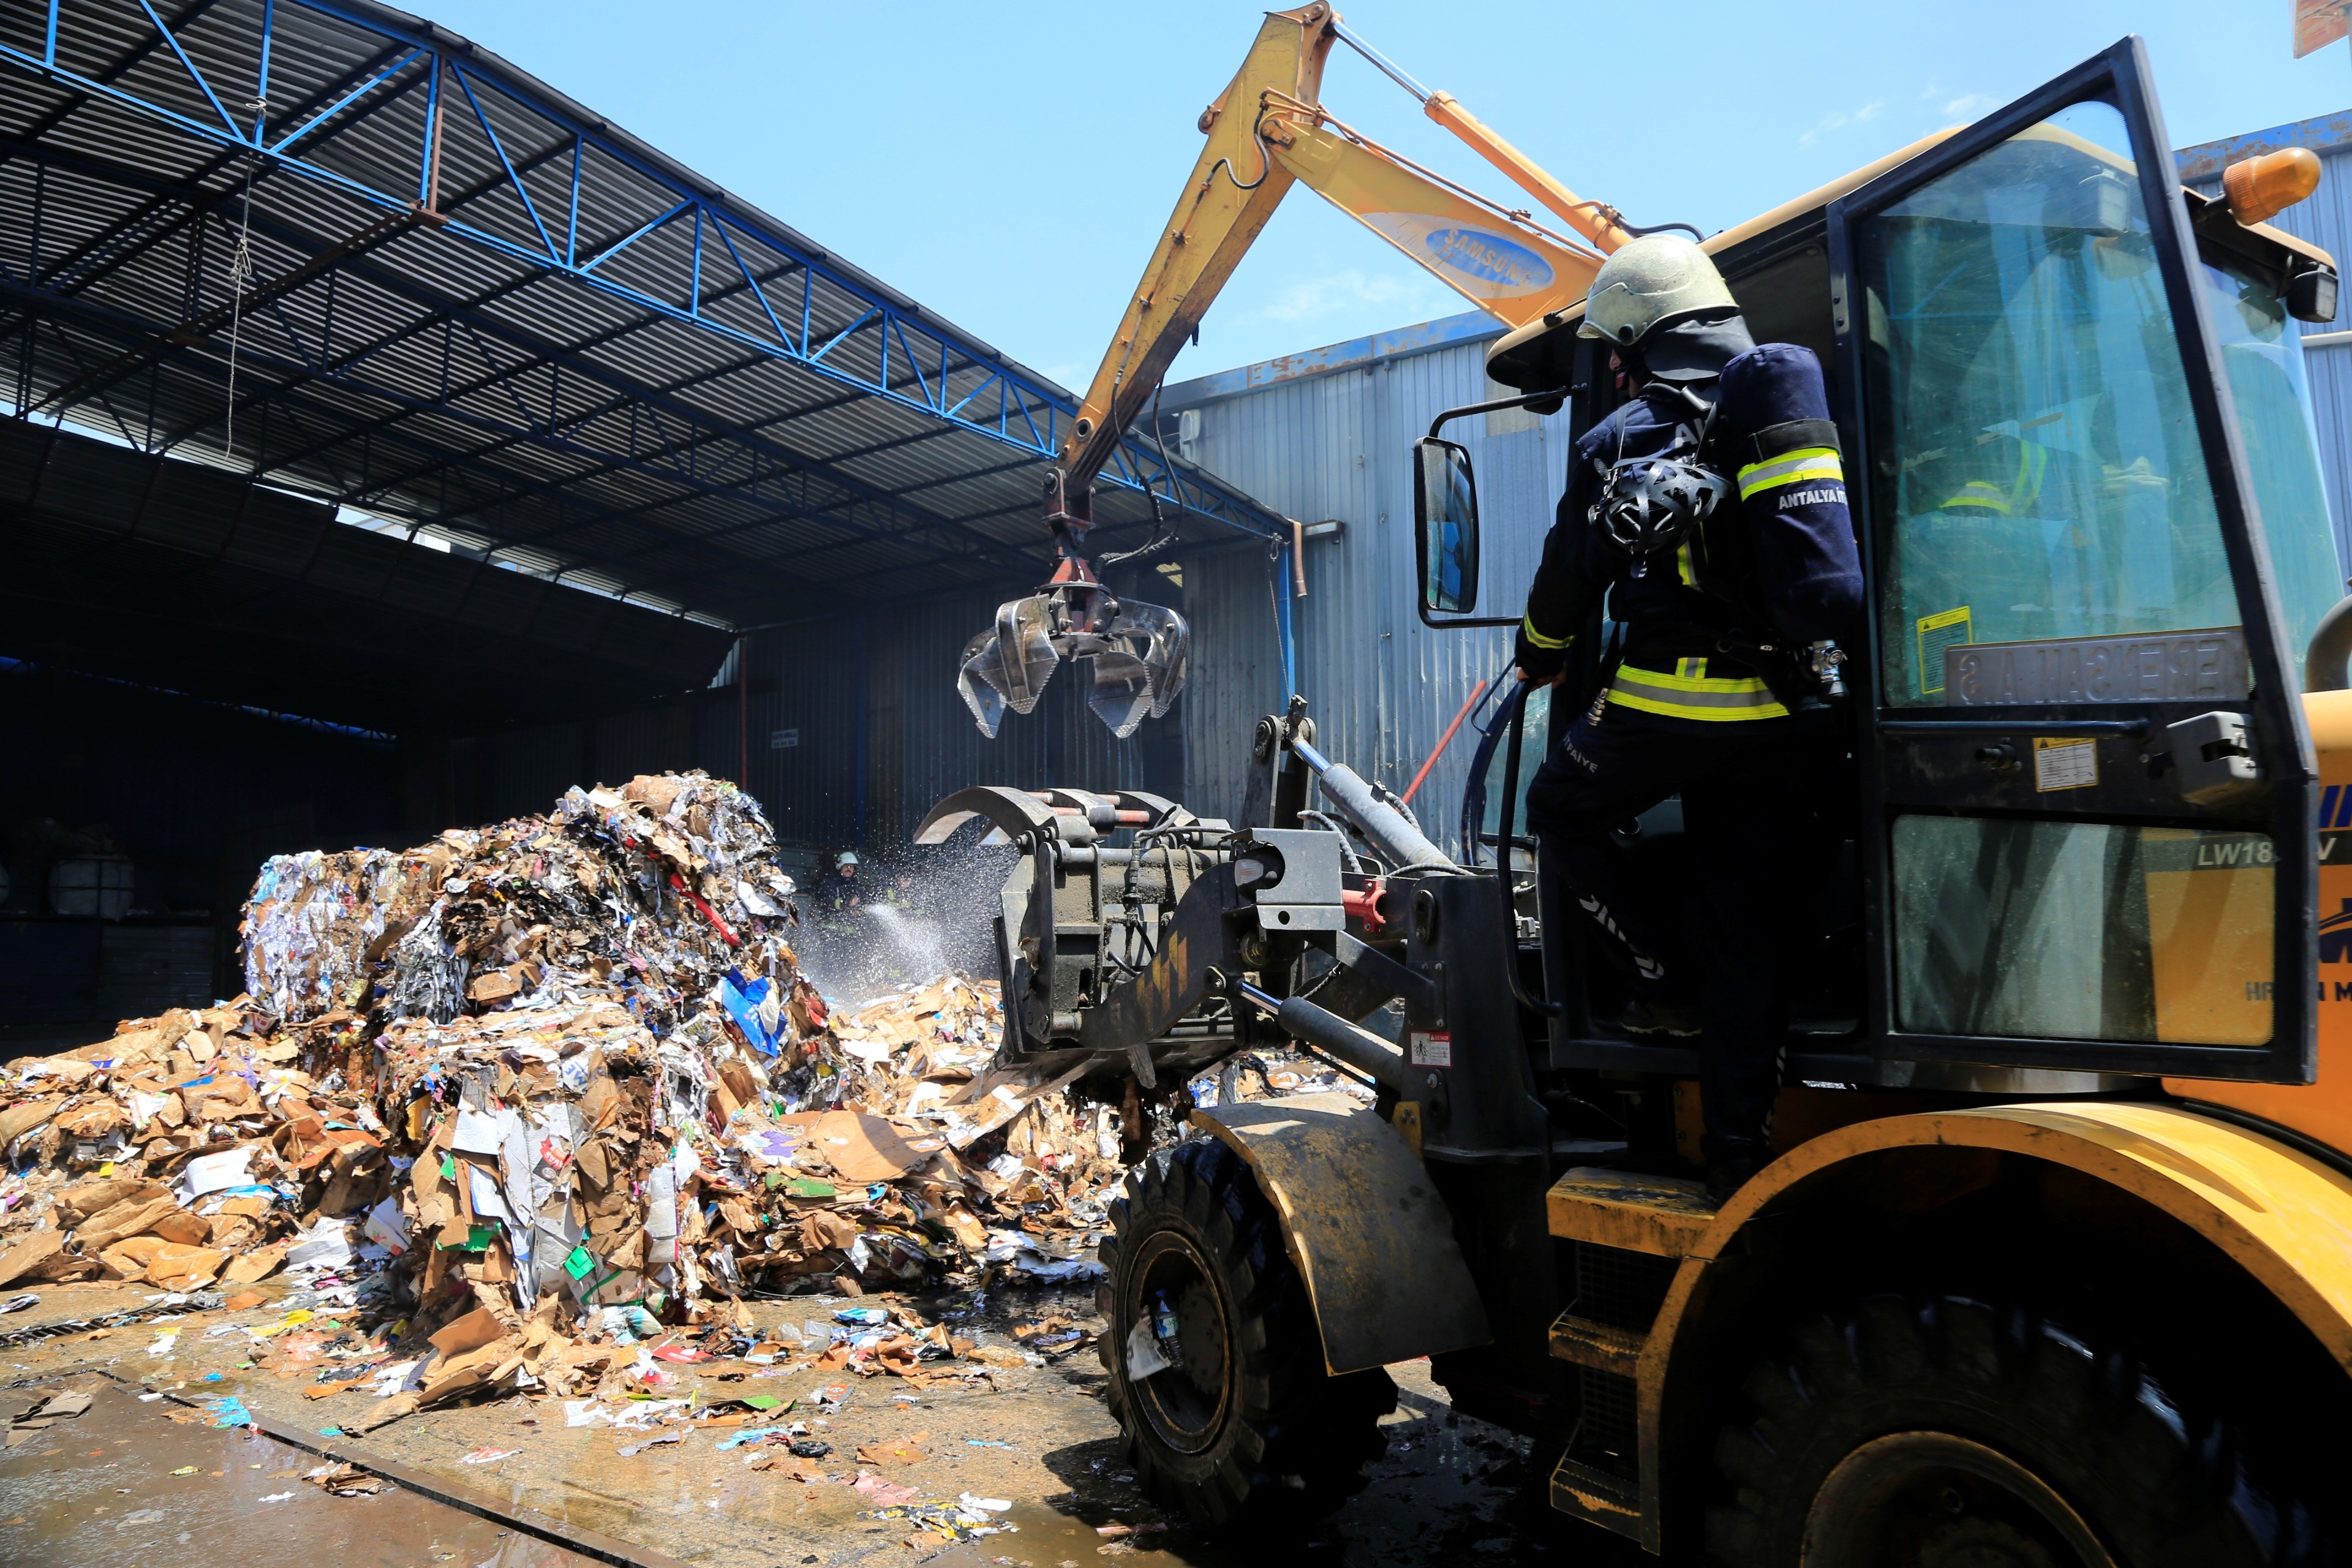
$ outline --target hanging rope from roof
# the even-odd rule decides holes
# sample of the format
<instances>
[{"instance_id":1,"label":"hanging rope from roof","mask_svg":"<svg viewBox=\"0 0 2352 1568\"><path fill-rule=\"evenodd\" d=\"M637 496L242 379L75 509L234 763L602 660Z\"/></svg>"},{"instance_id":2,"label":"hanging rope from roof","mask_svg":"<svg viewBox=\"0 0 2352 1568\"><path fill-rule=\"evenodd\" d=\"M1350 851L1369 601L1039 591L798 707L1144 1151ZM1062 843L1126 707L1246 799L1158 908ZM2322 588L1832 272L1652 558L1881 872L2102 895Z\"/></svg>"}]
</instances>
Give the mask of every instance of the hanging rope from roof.
<instances>
[{"instance_id":1,"label":"hanging rope from roof","mask_svg":"<svg viewBox=\"0 0 2352 1568\"><path fill-rule=\"evenodd\" d=\"M225 439L227 455L233 462L236 455L234 426L243 299L257 277L251 249L251 197L256 159L247 158L237 241L229 264L229 289L231 297L231 337L228 360ZM256 141L259 142L268 105L265 98L247 100L245 106L256 114ZM256 466L257 470L260 454L257 454Z\"/></svg>"}]
</instances>

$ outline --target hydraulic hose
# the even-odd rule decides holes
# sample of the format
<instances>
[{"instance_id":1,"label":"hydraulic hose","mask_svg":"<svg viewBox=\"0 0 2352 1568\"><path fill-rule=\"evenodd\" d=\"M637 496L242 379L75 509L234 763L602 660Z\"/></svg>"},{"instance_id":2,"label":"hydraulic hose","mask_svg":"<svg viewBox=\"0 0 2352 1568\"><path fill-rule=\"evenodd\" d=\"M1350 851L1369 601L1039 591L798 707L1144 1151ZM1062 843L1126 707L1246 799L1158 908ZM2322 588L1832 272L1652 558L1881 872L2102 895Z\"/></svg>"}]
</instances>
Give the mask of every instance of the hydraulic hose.
<instances>
[{"instance_id":1,"label":"hydraulic hose","mask_svg":"<svg viewBox=\"0 0 2352 1568\"><path fill-rule=\"evenodd\" d=\"M1504 930L1507 935L1507 972L1514 999L1525 1009L1547 1019L1565 1016L1563 1004L1528 994L1519 969L1514 876L1514 831L1525 723L1525 707L1533 689L1524 679L1506 700L1510 719L1503 795L1499 816L1496 880ZM1558 940L1569 940L1566 932L1559 932Z\"/></svg>"},{"instance_id":2,"label":"hydraulic hose","mask_svg":"<svg viewBox=\"0 0 2352 1568\"><path fill-rule=\"evenodd\" d=\"M1294 738L1288 742L1293 752L1316 773L1325 795L1338 810L1362 831L1370 842L1398 868L1455 869L1453 861L1400 813L1377 797L1370 785L1350 768L1329 761L1306 741Z\"/></svg>"}]
</instances>

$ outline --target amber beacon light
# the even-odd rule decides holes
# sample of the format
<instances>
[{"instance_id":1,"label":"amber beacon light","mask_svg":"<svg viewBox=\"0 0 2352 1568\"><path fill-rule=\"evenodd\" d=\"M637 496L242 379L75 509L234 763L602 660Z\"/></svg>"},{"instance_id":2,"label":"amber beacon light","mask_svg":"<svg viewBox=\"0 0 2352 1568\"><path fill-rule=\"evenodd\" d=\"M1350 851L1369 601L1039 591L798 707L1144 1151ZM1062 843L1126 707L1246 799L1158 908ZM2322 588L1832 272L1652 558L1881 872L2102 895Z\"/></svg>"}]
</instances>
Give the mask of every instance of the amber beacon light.
<instances>
[{"instance_id":1,"label":"amber beacon light","mask_svg":"<svg viewBox=\"0 0 2352 1568\"><path fill-rule=\"evenodd\" d=\"M2262 222L2314 194L2321 181L2321 165L2316 154L2305 148L2291 148L2231 163L2222 173L2222 187L2231 215L2241 225Z\"/></svg>"}]
</instances>

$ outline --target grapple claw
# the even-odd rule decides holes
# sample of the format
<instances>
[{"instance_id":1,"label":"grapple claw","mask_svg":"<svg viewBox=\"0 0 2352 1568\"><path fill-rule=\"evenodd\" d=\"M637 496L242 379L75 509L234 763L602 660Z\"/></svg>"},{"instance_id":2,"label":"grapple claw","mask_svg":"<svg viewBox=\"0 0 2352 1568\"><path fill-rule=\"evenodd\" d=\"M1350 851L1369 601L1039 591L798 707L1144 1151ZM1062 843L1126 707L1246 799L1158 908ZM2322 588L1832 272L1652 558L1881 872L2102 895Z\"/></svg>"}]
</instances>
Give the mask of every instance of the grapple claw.
<instances>
[{"instance_id":1,"label":"grapple claw","mask_svg":"<svg viewBox=\"0 0 2352 1568\"><path fill-rule=\"evenodd\" d=\"M1180 615L1162 606L1124 599L1111 626L1111 637L1128 642L1149 675L1151 692L1150 718L1163 717L1182 688L1188 674L1189 626Z\"/></svg>"},{"instance_id":2,"label":"grapple claw","mask_svg":"<svg viewBox=\"0 0 2352 1568\"><path fill-rule=\"evenodd\" d=\"M992 651L996 635L993 627L970 638L959 658L958 689L983 734L992 740L998 732L1007 707L994 686L982 679L978 673L983 651Z\"/></svg>"},{"instance_id":3,"label":"grapple claw","mask_svg":"<svg viewBox=\"0 0 2352 1568\"><path fill-rule=\"evenodd\" d=\"M1030 713L1062 658L1059 605L1052 594L1041 594L1001 605L993 629L976 636L965 647L958 678L959 688L983 733L994 738L1005 710L1024 715Z\"/></svg>"},{"instance_id":4,"label":"grapple claw","mask_svg":"<svg viewBox=\"0 0 2352 1568\"><path fill-rule=\"evenodd\" d=\"M1094 684L1088 707L1121 740L1133 733L1152 706L1153 691L1150 674L1143 660L1129 654L1107 648L1092 656Z\"/></svg>"}]
</instances>

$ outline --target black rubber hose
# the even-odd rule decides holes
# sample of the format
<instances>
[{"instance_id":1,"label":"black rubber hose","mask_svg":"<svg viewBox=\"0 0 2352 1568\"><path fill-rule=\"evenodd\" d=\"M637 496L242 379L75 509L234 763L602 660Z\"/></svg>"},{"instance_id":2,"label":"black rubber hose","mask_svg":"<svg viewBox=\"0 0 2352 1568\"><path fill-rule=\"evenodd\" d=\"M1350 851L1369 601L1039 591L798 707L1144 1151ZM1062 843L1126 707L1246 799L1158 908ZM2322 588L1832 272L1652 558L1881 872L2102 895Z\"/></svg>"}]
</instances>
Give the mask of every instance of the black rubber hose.
<instances>
[{"instance_id":1,"label":"black rubber hose","mask_svg":"<svg viewBox=\"0 0 2352 1568\"><path fill-rule=\"evenodd\" d=\"M1507 972L1514 998L1521 1007L1549 1019L1564 1016L1564 1005L1528 994L1520 973L1516 902L1513 891L1513 833L1524 732L1525 707L1533 688L1524 679L1507 700L1510 710L1510 726L1497 837L1496 885L1501 904L1507 952ZM1565 932L1558 933L1558 940L1568 940Z\"/></svg>"}]
</instances>

